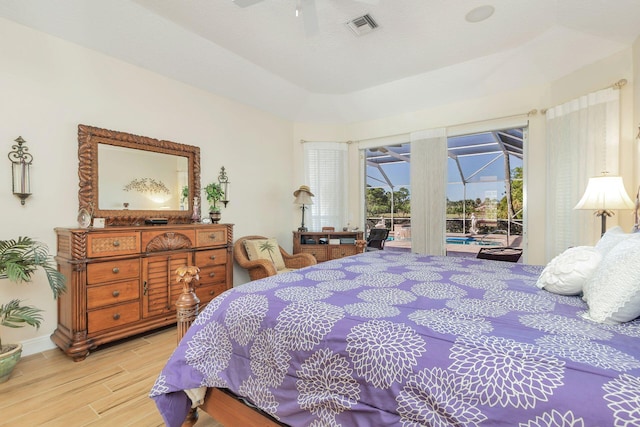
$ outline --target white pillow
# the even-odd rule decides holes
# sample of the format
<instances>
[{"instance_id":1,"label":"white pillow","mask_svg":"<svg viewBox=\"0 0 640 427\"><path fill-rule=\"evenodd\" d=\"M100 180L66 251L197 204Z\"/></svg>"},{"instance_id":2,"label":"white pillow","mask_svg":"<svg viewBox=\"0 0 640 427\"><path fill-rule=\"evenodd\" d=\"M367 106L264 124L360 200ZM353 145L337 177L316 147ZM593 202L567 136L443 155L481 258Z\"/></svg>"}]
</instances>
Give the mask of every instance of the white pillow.
<instances>
[{"instance_id":1,"label":"white pillow","mask_svg":"<svg viewBox=\"0 0 640 427\"><path fill-rule=\"evenodd\" d=\"M544 289L550 292L562 295L576 295L581 293L585 284L596 270L601 261L602 256L598 250L591 246L579 246L570 248L566 250L551 260L543 270L536 284L539 288Z\"/></svg>"},{"instance_id":2,"label":"white pillow","mask_svg":"<svg viewBox=\"0 0 640 427\"><path fill-rule=\"evenodd\" d=\"M600 240L596 243L595 247L603 256L607 254L611 249L619 243L635 235L634 233L625 233L620 226L617 226L608 230L607 230Z\"/></svg>"},{"instance_id":3,"label":"white pillow","mask_svg":"<svg viewBox=\"0 0 640 427\"><path fill-rule=\"evenodd\" d=\"M587 302L589 309L584 317L599 323L615 324L630 321L640 316L640 236L636 234L635 237L629 238L615 245L603 258L597 270L584 288L584 297Z\"/></svg>"}]
</instances>

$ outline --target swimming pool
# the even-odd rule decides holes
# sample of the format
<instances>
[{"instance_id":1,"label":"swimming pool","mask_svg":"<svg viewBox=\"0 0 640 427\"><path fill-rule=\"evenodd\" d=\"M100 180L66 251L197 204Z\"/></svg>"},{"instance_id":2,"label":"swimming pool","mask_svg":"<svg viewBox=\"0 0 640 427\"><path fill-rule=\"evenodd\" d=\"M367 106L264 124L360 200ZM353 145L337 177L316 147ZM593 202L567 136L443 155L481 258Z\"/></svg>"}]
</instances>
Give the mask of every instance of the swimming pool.
<instances>
[{"instance_id":1,"label":"swimming pool","mask_svg":"<svg viewBox=\"0 0 640 427\"><path fill-rule=\"evenodd\" d=\"M473 237L446 237L446 244L470 245L491 246L500 246L501 244L500 242L492 241L486 240L488 241L481 241Z\"/></svg>"}]
</instances>

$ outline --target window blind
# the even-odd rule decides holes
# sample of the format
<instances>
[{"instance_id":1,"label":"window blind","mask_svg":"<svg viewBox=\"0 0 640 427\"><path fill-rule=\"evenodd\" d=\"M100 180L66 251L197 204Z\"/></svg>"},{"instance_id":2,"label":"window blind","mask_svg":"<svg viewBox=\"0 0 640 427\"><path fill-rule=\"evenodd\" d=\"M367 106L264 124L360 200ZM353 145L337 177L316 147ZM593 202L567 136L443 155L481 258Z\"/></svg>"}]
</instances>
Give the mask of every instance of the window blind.
<instances>
[{"instance_id":1,"label":"window blind","mask_svg":"<svg viewBox=\"0 0 640 427\"><path fill-rule=\"evenodd\" d=\"M347 225L346 202L347 184L347 144L334 142L316 142L304 144L306 180L314 196L313 203L308 210L307 222L310 231L319 231L324 227L334 227L338 230Z\"/></svg>"}]
</instances>

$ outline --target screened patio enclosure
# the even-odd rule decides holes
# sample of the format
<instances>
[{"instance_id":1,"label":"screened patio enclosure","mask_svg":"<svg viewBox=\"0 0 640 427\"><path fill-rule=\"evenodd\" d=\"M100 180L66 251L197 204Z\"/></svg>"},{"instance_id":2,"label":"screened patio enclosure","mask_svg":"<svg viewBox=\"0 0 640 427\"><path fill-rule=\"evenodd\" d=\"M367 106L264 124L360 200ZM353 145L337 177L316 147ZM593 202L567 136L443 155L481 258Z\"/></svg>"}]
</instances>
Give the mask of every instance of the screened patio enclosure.
<instances>
[{"instance_id":1,"label":"screened patio enclosure","mask_svg":"<svg viewBox=\"0 0 640 427\"><path fill-rule=\"evenodd\" d=\"M523 166L524 128L512 128L478 133L448 137L448 156L447 199L452 202L461 201L461 210L456 215L461 234L469 233L471 225L468 209L468 200L479 202L486 209L482 213L484 223L490 223L492 218L488 208L491 202L497 202L506 195L509 207L511 194L508 190L512 185L511 171ZM420 165L411 165L411 150L409 142L405 143L365 149L366 167L366 188L380 188L392 193L403 187L411 192L409 167L420 167ZM512 211L508 206L506 218L500 220L506 222L507 242L516 216L521 216L521 206ZM390 217L392 233L394 231L395 215L394 197L391 197ZM521 229L521 221L518 221L518 228ZM493 219L498 222L494 212Z\"/></svg>"}]
</instances>

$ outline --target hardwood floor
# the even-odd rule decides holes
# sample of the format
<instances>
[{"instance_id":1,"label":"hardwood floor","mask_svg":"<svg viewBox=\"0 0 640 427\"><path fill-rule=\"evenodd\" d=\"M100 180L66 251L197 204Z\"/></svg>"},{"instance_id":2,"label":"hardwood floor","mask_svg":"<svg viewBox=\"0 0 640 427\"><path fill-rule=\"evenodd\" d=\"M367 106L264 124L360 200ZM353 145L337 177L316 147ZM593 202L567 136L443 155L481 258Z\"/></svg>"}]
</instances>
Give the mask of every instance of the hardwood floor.
<instances>
[{"instance_id":1,"label":"hardwood floor","mask_svg":"<svg viewBox=\"0 0 640 427\"><path fill-rule=\"evenodd\" d=\"M176 345L176 328L172 327L159 331L99 348L83 361L74 362L60 351L56 349L22 358L8 381L0 385L0 426L98 426L164 426L163 420L148 394L154 382ZM200 419L196 425L200 427L224 427L200 410Z\"/></svg>"}]
</instances>

